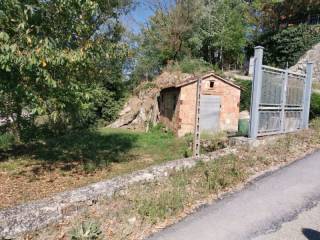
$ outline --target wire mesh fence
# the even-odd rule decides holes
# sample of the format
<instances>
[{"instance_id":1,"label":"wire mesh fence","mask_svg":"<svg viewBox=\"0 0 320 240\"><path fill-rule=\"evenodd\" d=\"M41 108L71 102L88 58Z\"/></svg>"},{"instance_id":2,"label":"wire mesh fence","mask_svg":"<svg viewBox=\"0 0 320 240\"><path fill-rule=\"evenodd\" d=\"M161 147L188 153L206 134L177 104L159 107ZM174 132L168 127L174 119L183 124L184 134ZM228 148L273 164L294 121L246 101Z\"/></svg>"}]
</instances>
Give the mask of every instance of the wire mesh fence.
<instances>
[{"instance_id":1,"label":"wire mesh fence","mask_svg":"<svg viewBox=\"0 0 320 240\"><path fill-rule=\"evenodd\" d=\"M262 65L263 48L257 47L255 55L255 71L254 75L252 99L251 109L250 132L250 137L255 138L259 136L297 131L308 126L311 90L312 70L312 65L308 64L308 70L307 74L302 74L291 72L287 70Z\"/></svg>"}]
</instances>

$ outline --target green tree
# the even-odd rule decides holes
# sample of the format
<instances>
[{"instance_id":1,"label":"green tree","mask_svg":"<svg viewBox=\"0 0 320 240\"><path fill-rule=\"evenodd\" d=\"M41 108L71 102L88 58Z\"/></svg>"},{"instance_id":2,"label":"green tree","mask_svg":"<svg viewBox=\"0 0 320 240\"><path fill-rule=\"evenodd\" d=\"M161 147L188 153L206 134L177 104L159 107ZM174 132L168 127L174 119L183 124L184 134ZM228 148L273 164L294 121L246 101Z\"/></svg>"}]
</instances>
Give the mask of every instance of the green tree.
<instances>
[{"instance_id":1,"label":"green tree","mask_svg":"<svg viewBox=\"0 0 320 240\"><path fill-rule=\"evenodd\" d=\"M138 37L137 45L136 66L134 72L134 78L136 81L142 78L149 78L159 73L162 67L174 61L181 61L184 59L192 59L196 58L203 59L212 64L218 64L222 67L228 64L238 64L242 62L243 58L244 48L246 41L246 31L245 18L246 4L241 0L189 0L185 1L177 0L168 8L156 8L155 14L150 18Z\"/></svg>"},{"instance_id":2,"label":"green tree","mask_svg":"<svg viewBox=\"0 0 320 240\"><path fill-rule=\"evenodd\" d=\"M141 33L137 38L137 62L135 70L135 77L139 79L144 78L149 78L160 72L161 68L170 62L180 60L185 56L190 54L190 49L187 41L192 35L194 23L199 16L200 0L176 0L172 6L168 8L164 8L161 4L155 5L155 12L153 16L151 16L145 27L142 28Z\"/></svg>"},{"instance_id":3,"label":"green tree","mask_svg":"<svg viewBox=\"0 0 320 240\"><path fill-rule=\"evenodd\" d=\"M243 59L243 49L246 43L245 33L246 27L245 17L246 7L242 0L209 0L204 3L202 13L198 27L199 31L191 40L198 43L201 45L195 48L196 52L201 48L201 57L211 63L219 63L223 69L224 63L241 63Z\"/></svg>"},{"instance_id":4,"label":"green tree","mask_svg":"<svg viewBox=\"0 0 320 240\"><path fill-rule=\"evenodd\" d=\"M94 99L98 99L108 93L109 101L116 101L121 97L122 81L122 68L126 57L127 47L120 42L123 30L118 17L127 11L131 5L131 1L127 0L120 1L116 0L60 0L50 1L31 0L27 1L11 0L2 0L0 7L0 116L14 119L11 128L18 140L21 132L22 123L26 118L23 113L32 118L41 115L48 115L51 123L79 124L79 119L88 109L96 110L92 103Z\"/></svg>"}]
</instances>

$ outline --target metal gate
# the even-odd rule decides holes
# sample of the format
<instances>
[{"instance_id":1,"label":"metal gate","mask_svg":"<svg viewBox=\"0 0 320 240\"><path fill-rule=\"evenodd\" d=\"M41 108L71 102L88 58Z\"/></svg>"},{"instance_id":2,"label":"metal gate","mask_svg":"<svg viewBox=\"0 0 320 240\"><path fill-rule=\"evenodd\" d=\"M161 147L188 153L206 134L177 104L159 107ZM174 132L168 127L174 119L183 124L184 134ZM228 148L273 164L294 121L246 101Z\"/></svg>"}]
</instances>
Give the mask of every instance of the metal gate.
<instances>
[{"instance_id":1,"label":"metal gate","mask_svg":"<svg viewBox=\"0 0 320 240\"><path fill-rule=\"evenodd\" d=\"M221 102L221 97L219 96L203 95L201 95L200 106L200 132L212 133L215 132L219 131L220 108Z\"/></svg>"},{"instance_id":2,"label":"metal gate","mask_svg":"<svg viewBox=\"0 0 320 240\"><path fill-rule=\"evenodd\" d=\"M312 63L307 63L307 73L305 74L295 73L288 70L280 69L262 65L263 53L263 47L256 47L255 52L254 75L252 92L250 117L250 137L254 138L265 135L285 133L294 131L308 127L310 102L312 83Z\"/></svg>"}]
</instances>

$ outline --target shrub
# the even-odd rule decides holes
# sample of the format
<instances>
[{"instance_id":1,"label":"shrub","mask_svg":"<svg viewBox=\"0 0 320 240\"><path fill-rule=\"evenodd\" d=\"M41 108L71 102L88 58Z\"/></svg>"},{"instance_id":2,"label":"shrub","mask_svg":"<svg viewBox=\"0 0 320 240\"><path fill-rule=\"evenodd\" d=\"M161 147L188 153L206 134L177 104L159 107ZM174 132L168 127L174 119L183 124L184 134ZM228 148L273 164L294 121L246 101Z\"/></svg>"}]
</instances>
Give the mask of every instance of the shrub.
<instances>
[{"instance_id":1,"label":"shrub","mask_svg":"<svg viewBox=\"0 0 320 240\"><path fill-rule=\"evenodd\" d=\"M0 150L7 150L14 144L15 140L13 135L8 133L3 133L5 134L0 135Z\"/></svg>"},{"instance_id":2,"label":"shrub","mask_svg":"<svg viewBox=\"0 0 320 240\"><path fill-rule=\"evenodd\" d=\"M100 224L94 221L86 221L73 228L70 233L70 240L100 240L104 239L102 235L102 231L100 229Z\"/></svg>"},{"instance_id":3,"label":"shrub","mask_svg":"<svg viewBox=\"0 0 320 240\"><path fill-rule=\"evenodd\" d=\"M312 93L311 97L310 112L310 119L312 119L318 116L320 116L320 94L316 93Z\"/></svg>"},{"instance_id":4,"label":"shrub","mask_svg":"<svg viewBox=\"0 0 320 240\"><path fill-rule=\"evenodd\" d=\"M240 107L240 111L245 111L245 110L249 111L250 110L251 100L252 85L252 81L247 80L243 80L237 79L236 78L235 83L241 87L242 91L241 90Z\"/></svg>"}]
</instances>

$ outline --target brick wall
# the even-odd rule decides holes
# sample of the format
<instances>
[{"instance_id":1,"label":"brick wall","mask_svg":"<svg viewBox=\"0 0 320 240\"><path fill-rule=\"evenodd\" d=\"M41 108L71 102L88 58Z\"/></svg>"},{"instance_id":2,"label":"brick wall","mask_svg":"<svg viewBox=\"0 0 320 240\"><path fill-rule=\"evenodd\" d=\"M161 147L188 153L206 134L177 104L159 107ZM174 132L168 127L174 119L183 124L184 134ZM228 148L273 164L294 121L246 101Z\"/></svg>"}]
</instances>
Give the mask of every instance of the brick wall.
<instances>
[{"instance_id":1,"label":"brick wall","mask_svg":"<svg viewBox=\"0 0 320 240\"><path fill-rule=\"evenodd\" d=\"M229 131L237 131L238 127L239 113L240 97L240 93L241 93L240 89L212 76L203 81L202 90L202 94L205 94L219 96L221 97L220 122L220 130ZM210 81L214 82L213 88L210 88Z\"/></svg>"},{"instance_id":2,"label":"brick wall","mask_svg":"<svg viewBox=\"0 0 320 240\"><path fill-rule=\"evenodd\" d=\"M161 93L163 98L171 98L174 93L179 92L177 99L177 105L171 118L167 115L163 109L165 105L163 102L160 106L161 115L159 120L171 129L179 136L183 136L188 133L194 133L194 127L195 119L196 99L197 83L196 82L183 86L180 88L164 90ZM240 89L212 76L211 76L202 81L202 94L220 96L221 98L220 121L220 130L229 131L237 131L238 127L240 97ZM210 82L214 82L213 85L210 86ZM171 101L167 99L167 103Z\"/></svg>"},{"instance_id":3,"label":"brick wall","mask_svg":"<svg viewBox=\"0 0 320 240\"><path fill-rule=\"evenodd\" d=\"M196 100L197 82L181 87L180 96L179 120L180 120L179 128L177 134L179 136L184 136L185 134L194 132L195 112L196 104Z\"/></svg>"}]
</instances>

